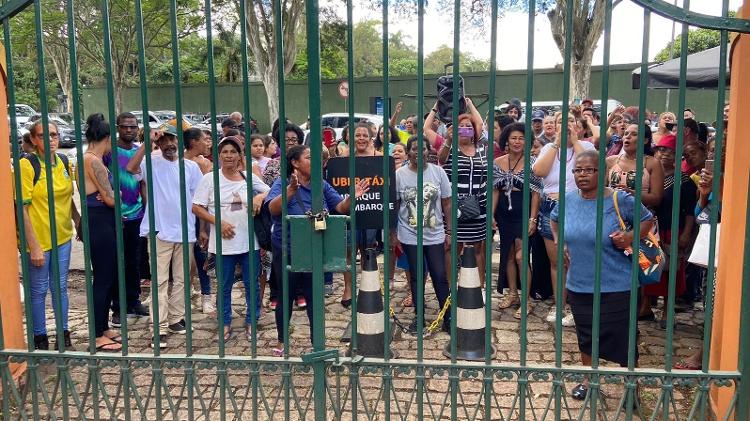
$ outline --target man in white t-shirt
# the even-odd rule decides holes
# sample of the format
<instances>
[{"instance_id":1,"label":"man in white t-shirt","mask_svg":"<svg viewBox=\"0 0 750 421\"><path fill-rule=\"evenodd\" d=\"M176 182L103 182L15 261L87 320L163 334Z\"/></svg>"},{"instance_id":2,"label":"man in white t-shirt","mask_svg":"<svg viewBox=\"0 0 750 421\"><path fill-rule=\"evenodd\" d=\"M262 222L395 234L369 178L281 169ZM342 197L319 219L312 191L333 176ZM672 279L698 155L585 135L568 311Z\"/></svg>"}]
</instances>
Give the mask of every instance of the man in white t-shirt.
<instances>
[{"instance_id":1,"label":"man in white t-shirt","mask_svg":"<svg viewBox=\"0 0 750 421\"><path fill-rule=\"evenodd\" d=\"M160 152L151 154L151 165L148 169L144 159L145 149L142 145L127 165L127 170L135 174L139 174L145 181L148 170L152 175L152 189L147 197L154 207L154 219L153 223L156 245L156 250L148 250L156 255L157 266L155 273L158 284L158 313L154 312L152 302L151 323L158 316L160 335L160 348L166 348L166 333L185 334L187 329L184 319L185 309L184 294L185 280L183 266L183 233L182 214L186 212L187 248L191 264L193 259L192 246L196 240L195 227L195 216L190 209L195 191L203 175L198 165L189 159L178 160L177 129L172 125L165 123L153 137ZM147 211L141 223L140 232L141 237L147 237L152 230ZM181 207L180 166L184 166L184 176L185 182L183 191L185 208ZM170 294L169 288L170 274L170 264L172 268L171 279L173 283Z\"/></svg>"}]
</instances>

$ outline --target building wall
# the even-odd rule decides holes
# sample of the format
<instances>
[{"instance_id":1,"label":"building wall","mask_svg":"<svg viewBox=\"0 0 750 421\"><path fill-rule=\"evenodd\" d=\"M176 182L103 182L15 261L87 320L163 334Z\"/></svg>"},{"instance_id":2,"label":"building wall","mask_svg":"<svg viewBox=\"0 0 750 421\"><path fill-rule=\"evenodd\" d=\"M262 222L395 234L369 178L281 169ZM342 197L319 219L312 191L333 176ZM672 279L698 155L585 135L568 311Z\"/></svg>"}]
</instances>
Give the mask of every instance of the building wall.
<instances>
[{"instance_id":1,"label":"building wall","mask_svg":"<svg viewBox=\"0 0 750 421\"><path fill-rule=\"evenodd\" d=\"M627 105L638 105L639 91L631 88L631 71L640 64L610 66L609 98L616 99ZM559 101L562 97L562 71L558 69L543 69L534 71L534 101ZM392 108L399 100L404 102L403 116L417 111L417 80L415 76L390 77L389 90ZM523 70L497 72L496 78L496 103L501 103L513 97L525 99L527 72ZM286 86L286 114L292 121L302 122L307 118L308 100L308 90L306 81L287 81ZM356 79L354 89L349 89L355 100L355 112L372 113L371 105L372 97L383 97L383 80L379 78ZM696 111L700 120L710 122L716 119L716 90L688 90L685 104ZM210 111L210 91L208 85L182 85L183 111L206 113ZM463 73L466 95L472 98L483 114L487 111L486 96L489 90L489 73ZM229 112L243 109L242 84L222 84L216 86L217 112ZM257 120L262 131L269 131L268 110L265 91L261 83L255 82L250 84L250 114ZM322 82L321 97L322 112L346 112L346 102L337 93L338 80L326 80ZM174 87L170 85L149 86L149 103L152 110L174 110ZM91 87L83 89L84 113L107 110L107 93L104 87ZM122 97L124 110L141 110L140 90L136 87L124 89ZM437 75L426 75L424 83L426 97L423 110L427 111L434 104ZM666 90L648 90L648 108L654 110L661 111L665 109ZM601 67L594 67L592 71L590 90L592 99L601 97ZM671 91L670 109L676 111L678 99L677 91Z\"/></svg>"}]
</instances>

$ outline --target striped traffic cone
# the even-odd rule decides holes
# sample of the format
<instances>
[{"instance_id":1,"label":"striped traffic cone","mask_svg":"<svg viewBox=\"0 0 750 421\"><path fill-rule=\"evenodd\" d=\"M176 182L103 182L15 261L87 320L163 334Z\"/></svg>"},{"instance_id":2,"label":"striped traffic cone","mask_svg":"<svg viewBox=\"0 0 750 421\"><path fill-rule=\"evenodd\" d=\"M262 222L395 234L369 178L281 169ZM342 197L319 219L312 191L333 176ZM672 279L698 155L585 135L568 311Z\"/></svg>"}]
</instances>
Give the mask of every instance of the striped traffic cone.
<instances>
[{"instance_id":1,"label":"striped traffic cone","mask_svg":"<svg viewBox=\"0 0 750 421\"><path fill-rule=\"evenodd\" d=\"M480 281L474 246L464 246L458 283L457 300L457 316L456 325L457 329L456 348L456 359L478 361L485 359L485 330L486 326L484 306ZM448 357L452 357L450 341L445 348L443 354ZM491 346L491 357L495 352L495 348Z\"/></svg>"},{"instance_id":2,"label":"striped traffic cone","mask_svg":"<svg viewBox=\"0 0 750 421\"><path fill-rule=\"evenodd\" d=\"M360 281L358 286L357 305L357 354L366 357L384 358L385 331L384 326L384 309L376 251L370 248L365 251L364 259L365 259ZM391 348L389 358L396 358L395 353ZM347 354L351 356L351 344Z\"/></svg>"}]
</instances>

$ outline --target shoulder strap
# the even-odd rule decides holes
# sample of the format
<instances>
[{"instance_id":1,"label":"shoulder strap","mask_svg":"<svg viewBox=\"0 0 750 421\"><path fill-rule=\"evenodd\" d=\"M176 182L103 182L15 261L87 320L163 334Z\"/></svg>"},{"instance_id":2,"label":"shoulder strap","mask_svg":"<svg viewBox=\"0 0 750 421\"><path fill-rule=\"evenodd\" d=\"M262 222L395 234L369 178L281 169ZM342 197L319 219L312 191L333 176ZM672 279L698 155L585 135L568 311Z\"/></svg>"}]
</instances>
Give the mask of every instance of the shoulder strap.
<instances>
[{"instance_id":1,"label":"shoulder strap","mask_svg":"<svg viewBox=\"0 0 750 421\"><path fill-rule=\"evenodd\" d=\"M620 212L619 207L617 196L617 190L614 190L613 193L612 198L613 196L613 202L616 214L618 218L620 226L622 230L626 230L626 226L623 220Z\"/></svg>"},{"instance_id":2,"label":"shoulder strap","mask_svg":"<svg viewBox=\"0 0 750 421\"><path fill-rule=\"evenodd\" d=\"M36 185L40 177L41 167L39 159L37 155L33 153L29 153L25 158L29 161L34 173L33 181L33 185Z\"/></svg>"},{"instance_id":3,"label":"shoulder strap","mask_svg":"<svg viewBox=\"0 0 750 421\"><path fill-rule=\"evenodd\" d=\"M60 153L57 153L57 155L60 159L69 175L72 176L70 173L69 162L68 156L64 154Z\"/></svg>"}]
</instances>

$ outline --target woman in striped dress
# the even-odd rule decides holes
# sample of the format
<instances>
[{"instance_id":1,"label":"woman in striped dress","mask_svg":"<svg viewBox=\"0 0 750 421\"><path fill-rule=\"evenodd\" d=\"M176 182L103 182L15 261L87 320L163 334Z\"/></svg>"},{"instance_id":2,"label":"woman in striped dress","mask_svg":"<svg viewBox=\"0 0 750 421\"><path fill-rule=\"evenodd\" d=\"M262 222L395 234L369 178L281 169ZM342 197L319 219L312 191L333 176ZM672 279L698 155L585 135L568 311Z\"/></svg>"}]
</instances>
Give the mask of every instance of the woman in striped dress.
<instances>
[{"instance_id":1,"label":"woman in striped dress","mask_svg":"<svg viewBox=\"0 0 750 421\"><path fill-rule=\"evenodd\" d=\"M454 205L458 213L458 222L454 234L457 241L457 255L460 256L464 245L474 245L480 277L484 285L484 251L486 235L486 214L487 204L486 185L488 177L488 167L486 147L486 141L480 141L482 123L481 116L467 97L467 114L459 115L457 127L458 132L457 169L457 195ZM438 156L449 179L452 180L453 153L451 144L452 130L449 129L446 140L442 142ZM462 203L474 201L479 205L479 213L470 218L465 218L468 208L462 211ZM446 258L446 263L448 274L450 271L450 259Z\"/></svg>"}]
</instances>

